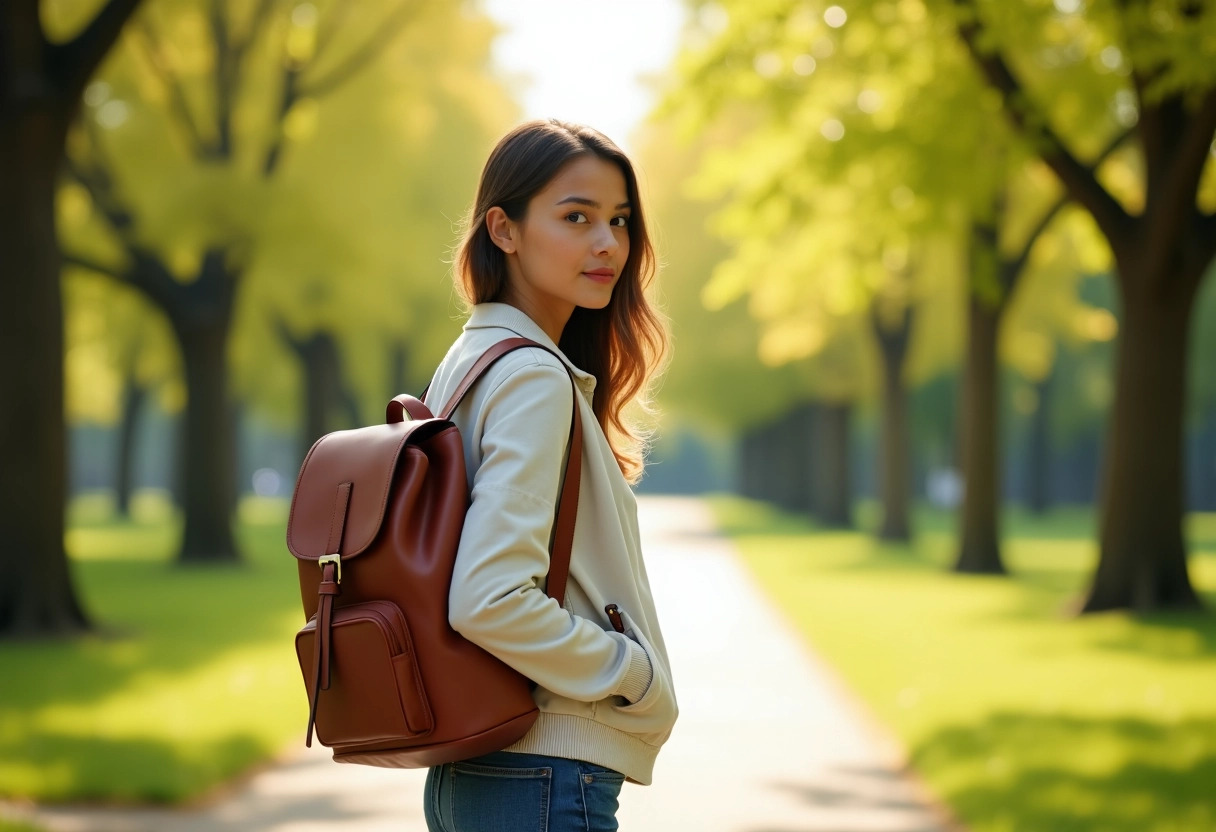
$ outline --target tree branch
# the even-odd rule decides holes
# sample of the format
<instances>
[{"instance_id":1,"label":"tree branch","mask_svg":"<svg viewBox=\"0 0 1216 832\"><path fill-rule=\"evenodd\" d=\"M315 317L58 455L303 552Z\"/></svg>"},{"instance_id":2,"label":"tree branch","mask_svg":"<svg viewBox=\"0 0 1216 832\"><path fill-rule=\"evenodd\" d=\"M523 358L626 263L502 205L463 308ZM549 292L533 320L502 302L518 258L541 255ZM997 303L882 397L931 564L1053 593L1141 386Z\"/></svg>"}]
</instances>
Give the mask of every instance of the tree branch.
<instances>
[{"instance_id":1,"label":"tree branch","mask_svg":"<svg viewBox=\"0 0 1216 832\"><path fill-rule=\"evenodd\" d=\"M159 256L150 250L138 244L130 246L133 263L129 273L129 281L132 286L143 292L146 297L172 320L179 317L183 308L190 308L189 298L190 292L198 292L196 284L183 284L176 281Z\"/></svg>"},{"instance_id":2,"label":"tree branch","mask_svg":"<svg viewBox=\"0 0 1216 832\"><path fill-rule=\"evenodd\" d=\"M65 168L69 175L87 190L93 202L101 212L114 234L130 253L135 243L132 233L134 222L133 214L123 206L113 194L111 178L108 172L104 167L94 164L88 168L69 155L65 159Z\"/></svg>"},{"instance_id":3,"label":"tree branch","mask_svg":"<svg viewBox=\"0 0 1216 832\"><path fill-rule=\"evenodd\" d=\"M232 52L236 55L238 61L243 59L245 55L264 27L275 4L275 0L261 0L252 15L249 27L243 38L233 40ZM342 4L343 9L350 4Z\"/></svg>"},{"instance_id":4,"label":"tree branch","mask_svg":"<svg viewBox=\"0 0 1216 832\"><path fill-rule=\"evenodd\" d=\"M1065 206L1072 201L1069 195L1065 193L1055 201L1031 231L1018 254L1012 258L1002 258L1000 265L1004 276L1007 292L1012 293L1016 287L1018 281L1025 268L1035 244Z\"/></svg>"},{"instance_id":5,"label":"tree branch","mask_svg":"<svg viewBox=\"0 0 1216 832\"><path fill-rule=\"evenodd\" d=\"M1009 280L1008 291L1012 292L1029 259L1031 253L1040 236L1044 233L1059 213L1072 199L1066 191L1048 210L1030 232L1017 255L1012 258L1002 258L1002 268L1007 270L1006 274ZM1132 134L1132 130L1125 130L1114 137L1093 160L1088 167L1091 172L1096 171L1109 156Z\"/></svg>"},{"instance_id":6,"label":"tree branch","mask_svg":"<svg viewBox=\"0 0 1216 832\"><path fill-rule=\"evenodd\" d=\"M272 327L279 337L282 342L298 357L303 359L303 340L294 336L290 328L281 314L276 312L270 316L270 322Z\"/></svg>"},{"instance_id":7,"label":"tree branch","mask_svg":"<svg viewBox=\"0 0 1216 832\"><path fill-rule=\"evenodd\" d=\"M416 14L421 4L418 0L402 0L394 14L383 24L377 28L376 32L364 47L355 51L345 62L334 69L326 76L301 85L299 93L304 96L319 97L331 91L345 82L367 64L376 59L408 23L412 15Z\"/></svg>"},{"instance_id":8,"label":"tree branch","mask_svg":"<svg viewBox=\"0 0 1216 832\"><path fill-rule=\"evenodd\" d=\"M1149 229L1150 245L1170 246L1185 229L1185 216L1193 211L1202 173L1216 132L1216 87L1208 90L1199 107L1189 118L1185 118L1185 110L1180 110L1177 140L1168 148L1159 161L1163 178L1156 190L1155 217ZM1182 101L1177 101L1177 107L1182 108Z\"/></svg>"},{"instance_id":9,"label":"tree branch","mask_svg":"<svg viewBox=\"0 0 1216 832\"><path fill-rule=\"evenodd\" d=\"M69 42L48 46L48 61L50 72L74 108L77 104L86 84L118 37L123 27L142 0L108 0L89 23Z\"/></svg>"},{"instance_id":10,"label":"tree branch","mask_svg":"<svg viewBox=\"0 0 1216 832\"><path fill-rule=\"evenodd\" d=\"M281 158L286 138L284 130L284 122L287 114L299 96L298 82L300 75L300 70L289 62L285 64L278 111L276 115L274 136L263 158L262 173L264 178L269 178L275 171Z\"/></svg>"},{"instance_id":11,"label":"tree branch","mask_svg":"<svg viewBox=\"0 0 1216 832\"><path fill-rule=\"evenodd\" d=\"M151 302L167 314L171 313L175 304L175 293L180 294L181 289L164 268L158 257L148 250L135 245L131 252L133 264L125 269L115 268L83 255L68 251L62 254L64 263L95 272L141 291Z\"/></svg>"},{"instance_id":12,"label":"tree branch","mask_svg":"<svg viewBox=\"0 0 1216 832\"><path fill-rule=\"evenodd\" d=\"M1043 160L1056 174L1072 198L1090 212L1115 251L1121 250L1134 220L1098 181L1091 168L1081 163L1068 149L1040 113L1035 112L1026 92L999 51L985 52L980 44L987 34L973 0L954 0L958 13L955 24L959 35L988 84L1003 95L1004 110L1015 130L1040 146L1035 148Z\"/></svg>"},{"instance_id":13,"label":"tree branch","mask_svg":"<svg viewBox=\"0 0 1216 832\"><path fill-rule=\"evenodd\" d=\"M121 268L115 268L79 254L65 250L61 255L64 264L74 266L98 273L124 283L129 283L129 277Z\"/></svg>"},{"instance_id":14,"label":"tree branch","mask_svg":"<svg viewBox=\"0 0 1216 832\"><path fill-rule=\"evenodd\" d=\"M190 110L181 81L176 75L166 59L161 46L161 42L148 15L144 15L135 29L140 35L151 66L169 92L169 112L172 120L178 123L184 132L189 150L197 159L207 156L207 147L201 131Z\"/></svg>"},{"instance_id":15,"label":"tree branch","mask_svg":"<svg viewBox=\"0 0 1216 832\"><path fill-rule=\"evenodd\" d=\"M232 135L232 114L235 88L239 74L239 66L233 62L238 59L232 51L224 0L211 0L209 18L215 50L214 79L217 134L215 150L216 158L231 159L233 150Z\"/></svg>"},{"instance_id":16,"label":"tree branch","mask_svg":"<svg viewBox=\"0 0 1216 832\"><path fill-rule=\"evenodd\" d=\"M384 24L377 28L376 33L362 49L356 50L350 58L327 75L310 83L302 79L308 66L299 67L288 60L285 65L277 122L278 130L263 159L262 172L264 177L272 176L281 160L286 140L282 127L284 120L294 104L302 97L320 97L338 87L379 55L405 26L420 4L417 0L402 0L396 11ZM328 34L318 40L318 46L309 63L314 66L321 51L327 48L347 6L343 5L335 12L324 31Z\"/></svg>"},{"instance_id":17,"label":"tree branch","mask_svg":"<svg viewBox=\"0 0 1216 832\"><path fill-rule=\"evenodd\" d=\"M1184 133L1176 148L1176 154L1171 176L1180 188L1185 189L1186 198L1192 202L1197 195L1202 173L1216 135L1216 85L1210 87L1184 128Z\"/></svg>"},{"instance_id":18,"label":"tree branch","mask_svg":"<svg viewBox=\"0 0 1216 832\"><path fill-rule=\"evenodd\" d=\"M330 48L335 39L335 33L342 29L342 21L352 5L348 3L338 3L330 14L329 18L323 26L319 26L312 56L313 61L319 60L328 54Z\"/></svg>"},{"instance_id":19,"label":"tree branch","mask_svg":"<svg viewBox=\"0 0 1216 832\"><path fill-rule=\"evenodd\" d=\"M65 161L66 172L86 189L130 259L130 265L115 276L145 294L151 302L171 317L180 309L184 287L174 279L159 257L136 239L134 232L135 217L123 204L115 192L113 178L108 167L96 158L88 166L67 154ZM99 158L102 152L96 137L92 135L90 143L93 155Z\"/></svg>"},{"instance_id":20,"label":"tree branch","mask_svg":"<svg viewBox=\"0 0 1216 832\"><path fill-rule=\"evenodd\" d=\"M1147 77L1139 66L1131 66L1130 78L1137 102L1137 118L1135 129L1139 137L1145 163L1146 205L1148 200L1147 187L1157 176L1157 172L1154 168L1156 161L1162 158L1165 145L1163 133L1162 114L1158 107L1147 104L1147 90L1153 80ZM1120 2L1119 5L1123 7L1121 14L1126 15L1126 3Z\"/></svg>"}]
</instances>

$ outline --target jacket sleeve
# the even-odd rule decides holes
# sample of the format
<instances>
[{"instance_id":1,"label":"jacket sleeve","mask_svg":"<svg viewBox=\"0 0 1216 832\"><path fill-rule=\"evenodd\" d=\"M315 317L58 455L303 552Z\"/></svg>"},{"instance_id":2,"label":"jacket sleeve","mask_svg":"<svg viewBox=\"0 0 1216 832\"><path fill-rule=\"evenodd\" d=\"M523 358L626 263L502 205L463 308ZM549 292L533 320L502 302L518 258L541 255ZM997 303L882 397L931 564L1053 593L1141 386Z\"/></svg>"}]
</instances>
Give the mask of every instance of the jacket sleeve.
<instances>
[{"instance_id":1,"label":"jacket sleeve","mask_svg":"<svg viewBox=\"0 0 1216 832\"><path fill-rule=\"evenodd\" d=\"M449 621L455 630L541 686L567 698L591 702L619 694L631 702L639 700L652 680L651 661L638 642L566 611L543 591L549 564L549 544L569 437L573 389L565 369L533 362L514 369L487 394L482 405L481 462L474 476L471 499L456 558L449 597Z\"/></svg>"}]
</instances>

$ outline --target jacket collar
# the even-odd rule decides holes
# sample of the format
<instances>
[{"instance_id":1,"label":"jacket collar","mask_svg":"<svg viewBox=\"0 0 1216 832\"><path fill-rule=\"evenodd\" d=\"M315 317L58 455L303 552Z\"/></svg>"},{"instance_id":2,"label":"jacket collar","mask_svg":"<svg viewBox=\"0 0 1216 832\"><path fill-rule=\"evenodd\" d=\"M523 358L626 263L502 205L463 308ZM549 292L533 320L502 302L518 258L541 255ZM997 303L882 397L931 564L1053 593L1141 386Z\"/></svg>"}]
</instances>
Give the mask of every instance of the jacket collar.
<instances>
[{"instance_id":1,"label":"jacket collar","mask_svg":"<svg viewBox=\"0 0 1216 832\"><path fill-rule=\"evenodd\" d=\"M596 378L572 363L537 323L532 320L526 313L509 304L489 302L473 305L470 317L463 326L464 330L491 328L507 329L522 337L528 338L551 349L571 371L579 387L588 395L592 394L596 385Z\"/></svg>"}]
</instances>

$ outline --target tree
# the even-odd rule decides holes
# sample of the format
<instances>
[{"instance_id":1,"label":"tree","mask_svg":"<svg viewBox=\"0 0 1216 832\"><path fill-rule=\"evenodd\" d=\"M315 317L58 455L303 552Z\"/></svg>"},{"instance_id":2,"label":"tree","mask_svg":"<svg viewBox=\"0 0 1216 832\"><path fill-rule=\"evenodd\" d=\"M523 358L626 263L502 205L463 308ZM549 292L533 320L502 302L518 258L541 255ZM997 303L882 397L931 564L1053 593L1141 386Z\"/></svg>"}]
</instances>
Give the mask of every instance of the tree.
<instances>
[{"instance_id":1,"label":"tree","mask_svg":"<svg viewBox=\"0 0 1216 832\"><path fill-rule=\"evenodd\" d=\"M1055 197L1046 208L1039 209L1028 230L1017 229L1021 217L1009 207L1010 193L1019 178L1032 180L1031 191L1045 190L1034 186L1033 172L1010 171L1008 181L993 194L988 210L975 211L968 227L969 268L967 322L968 331L962 394L961 465L965 486L960 524L959 547L953 568L958 572L997 574L1006 573L1000 545L999 520L1001 499L1000 422L998 344L1008 311L1030 266L1032 254L1068 201L1066 196ZM1069 286L1059 266L1068 275L1076 275L1072 260L1055 264L1056 286ZM1119 133L1092 164L1101 164L1127 136ZM1052 296L1058 304L1062 299L1070 311L1075 307L1072 299L1053 291ZM1036 368L1041 378L1046 367Z\"/></svg>"},{"instance_id":2,"label":"tree","mask_svg":"<svg viewBox=\"0 0 1216 832\"><path fill-rule=\"evenodd\" d=\"M905 393L925 350L911 341L918 314L943 286L944 246L958 220L947 201L975 182L944 163L960 142L935 142L926 129L949 99L933 75L935 52L922 46L891 4L886 7L894 19L863 19L843 29L844 11L791 2L700 4L702 30L681 59L682 84L670 100L695 123L746 114L748 127L742 139L710 160L698 176L727 198L714 229L735 243L733 257L716 270L707 294L728 299L747 294L752 312L765 323L761 349L774 362L817 355L838 339L853 339L865 332L863 372L849 372L858 396L876 386L882 401L880 488L884 509L880 537L897 540L909 539L910 456ZM881 382L871 383L869 366L877 365Z\"/></svg>"},{"instance_id":3,"label":"tree","mask_svg":"<svg viewBox=\"0 0 1216 832\"><path fill-rule=\"evenodd\" d=\"M704 290L714 268L730 254L727 244L706 233L707 218L721 207L718 202L690 192L689 182L709 148L737 139L737 126L722 122L695 136L679 137L677 123L671 118L652 116L641 135L637 164L661 265L655 296L670 319L673 342L672 356L657 393L665 436L682 431L695 434L720 447L735 447L735 485L744 495L756 497L755 484L774 485L776 477L751 477L751 471L763 450L752 448L746 437L788 410L810 394L806 368L791 362L774 368L762 363L758 354L759 324L748 314L746 300L708 307Z\"/></svg>"},{"instance_id":4,"label":"tree","mask_svg":"<svg viewBox=\"0 0 1216 832\"><path fill-rule=\"evenodd\" d=\"M988 85L1000 95L1006 118L1054 172L1069 195L1089 212L1112 250L1121 302L1121 331L1117 346L1115 398L1106 450L1099 541L1101 557L1083 611L1131 608L1143 611L1200 606L1188 575L1182 529L1183 500L1182 437L1191 311L1201 280L1216 254L1216 213L1201 204L1201 184L1216 129L1216 5L1198 2L1164 3L1130 0L1106 5L1058 4L1055 10L975 0L951 0L958 34ZM1068 70L1112 76L1115 69L1131 82L1114 100L1114 108L1135 124L1141 181L1132 185L1104 180L1082 158L1062 114L1043 104L1035 74L1059 81L1041 65L1024 68L1032 49L1043 48ZM1081 106L1109 106L1103 85L1091 84L1079 90L1095 92Z\"/></svg>"},{"instance_id":5,"label":"tree","mask_svg":"<svg viewBox=\"0 0 1216 832\"><path fill-rule=\"evenodd\" d=\"M57 42L47 36L36 0L14 0L0 7L0 251L4 252L7 294L0 308L0 385L6 392L4 407L0 407L0 459L5 460L0 482L0 527L6 532L0 567L6 577L0 590L0 635L29 636L81 631L89 624L72 587L64 544L64 515L66 492L66 454L63 397L63 316L59 282L60 258L55 236L55 188L63 160L67 133L86 84L107 53L140 0L108 0L71 38Z\"/></svg>"},{"instance_id":6,"label":"tree","mask_svg":"<svg viewBox=\"0 0 1216 832\"><path fill-rule=\"evenodd\" d=\"M117 426L118 432L114 462L114 503L117 514L128 515L135 482L135 451L140 428L151 407L173 412L181 410L180 372L171 333L163 319L135 291L88 272L71 266L65 268L63 281L66 318L66 412L69 425ZM61 231L88 209L87 197L68 188L60 192L59 207Z\"/></svg>"},{"instance_id":7,"label":"tree","mask_svg":"<svg viewBox=\"0 0 1216 832\"><path fill-rule=\"evenodd\" d=\"M182 431L184 529L180 552L181 560L230 560L238 557L229 522L235 495L235 416L229 355L238 309L254 287L256 274L276 274L281 285L342 283L323 260L291 273L286 268L305 259L300 256L267 265L267 237L277 234L306 253L328 244L331 259L339 246L352 253L347 268L366 261L355 245L359 234L337 242L336 219L344 212L362 218L359 193L345 182L326 201L291 162L311 145L310 137L346 100L333 92L347 90L373 68L382 69L386 49L407 25L424 17L428 30L457 11L405 1L361 6L356 16L348 3L286 7L272 0L245 5L239 12L223 1L177 0L140 17L115 66L96 89L94 108L78 136L71 169L74 178L87 189L116 249L108 258L73 254L71 261L137 288L169 319L180 348L187 394ZM332 156L306 171L309 181L345 172ZM345 122L348 144L358 146L361 136ZM368 173L377 158L351 156ZM364 106L363 119L383 112ZM363 283L363 295L375 295L375 286ZM173 190L162 187L167 176L176 181Z\"/></svg>"},{"instance_id":8,"label":"tree","mask_svg":"<svg viewBox=\"0 0 1216 832\"><path fill-rule=\"evenodd\" d=\"M295 337L283 322L279 320L278 325L283 340L298 357L304 371L304 426L300 433L299 458L303 459L315 441L325 434L335 430L356 427L360 422L358 405L346 381L338 343L333 334L327 331L316 331L306 337Z\"/></svg>"}]
</instances>

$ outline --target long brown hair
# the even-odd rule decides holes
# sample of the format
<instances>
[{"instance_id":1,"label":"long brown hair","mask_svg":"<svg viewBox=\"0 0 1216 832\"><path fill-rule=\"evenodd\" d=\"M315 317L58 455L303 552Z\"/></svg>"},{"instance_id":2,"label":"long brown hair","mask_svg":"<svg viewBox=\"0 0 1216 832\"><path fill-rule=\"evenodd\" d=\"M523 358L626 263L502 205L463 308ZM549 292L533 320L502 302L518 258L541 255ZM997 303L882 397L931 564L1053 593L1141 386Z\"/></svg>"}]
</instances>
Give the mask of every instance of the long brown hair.
<instances>
[{"instance_id":1,"label":"long brown hair","mask_svg":"<svg viewBox=\"0 0 1216 832\"><path fill-rule=\"evenodd\" d=\"M644 415L650 415L649 390L667 353L668 337L666 321L648 301L645 292L654 279L656 268L654 250L648 234L633 166L625 154L611 140L592 128L553 120L537 120L516 127L499 141L486 162L455 262L455 284L466 302L473 304L503 300L509 287L506 255L492 242L486 224L487 211L498 205L513 222L523 220L532 197L543 188L573 159L591 154L618 166L624 176L631 213L629 224L630 253L607 306L602 309L576 307L557 344L573 364L597 377L592 407L626 479L634 483L641 477L649 434L625 412L634 404Z\"/></svg>"}]
</instances>

